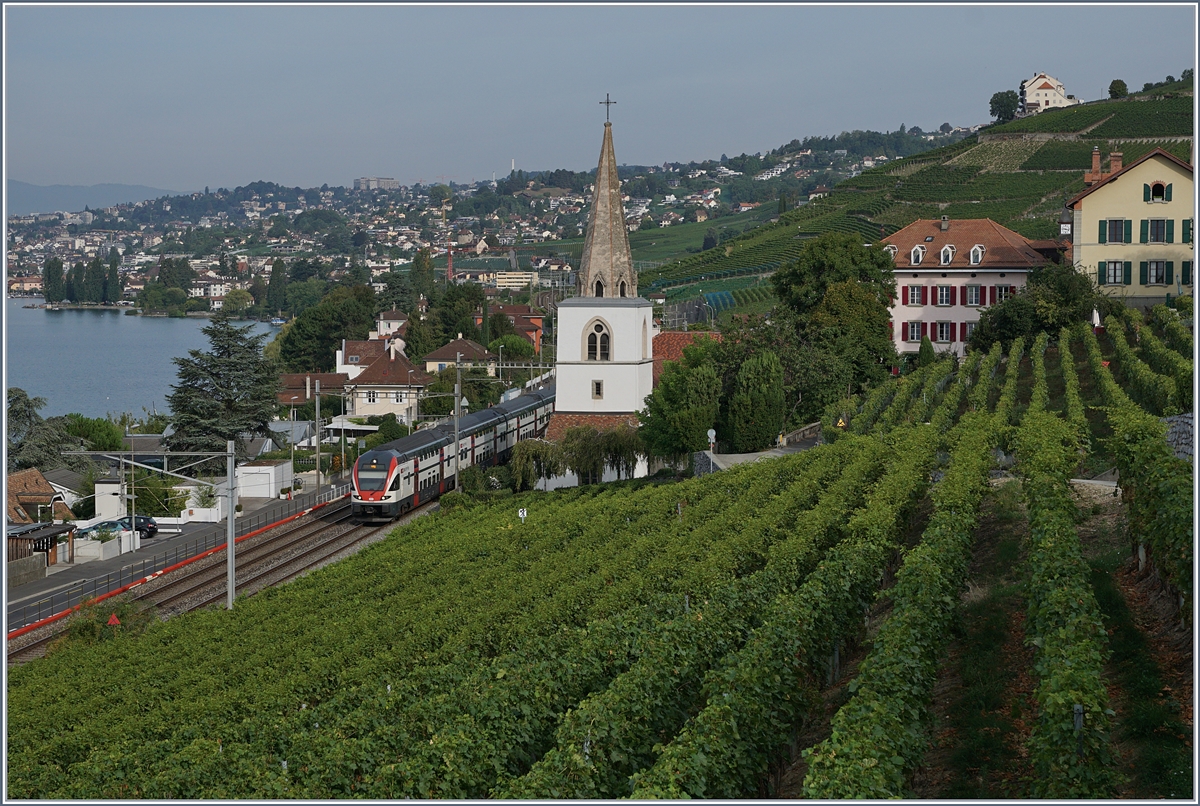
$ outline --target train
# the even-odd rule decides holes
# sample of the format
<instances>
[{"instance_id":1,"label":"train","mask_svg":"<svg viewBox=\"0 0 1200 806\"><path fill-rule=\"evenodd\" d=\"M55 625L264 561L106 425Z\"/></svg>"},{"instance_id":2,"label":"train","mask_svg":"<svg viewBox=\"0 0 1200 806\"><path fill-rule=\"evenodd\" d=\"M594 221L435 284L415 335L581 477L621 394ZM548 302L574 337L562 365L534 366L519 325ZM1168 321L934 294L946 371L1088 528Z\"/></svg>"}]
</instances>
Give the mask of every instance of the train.
<instances>
[{"instance_id":1,"label":"train","mask_svg":"<svg viewBox=\"0 0 1200 806\"><path fill-rule=\"evenodd\" d=\"M351 500L352 519L364 523L388 522L456 487L454 459L454 425L452 420L384 444L360 455L353 468ZM459 417L459 471L474 466L489 467L508 460L517 441L543 436L554 409L555 387L551 385L539 390L533 390L492 407Z\"/></svg>"}]
</instances>

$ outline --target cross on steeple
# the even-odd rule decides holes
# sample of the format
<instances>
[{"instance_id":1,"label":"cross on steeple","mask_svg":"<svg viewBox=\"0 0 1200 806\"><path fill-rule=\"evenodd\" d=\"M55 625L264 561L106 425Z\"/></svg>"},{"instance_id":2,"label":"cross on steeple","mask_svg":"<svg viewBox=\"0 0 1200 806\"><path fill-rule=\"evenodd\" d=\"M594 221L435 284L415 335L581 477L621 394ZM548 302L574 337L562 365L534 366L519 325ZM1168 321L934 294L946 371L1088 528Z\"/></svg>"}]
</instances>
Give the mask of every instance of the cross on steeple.
<instances>
[{"instance_id":1,"label":"cross on steeple","mask_svg":"<svg viewBox=\"0 0 1200 806\"><path fill-rule=\"evenodd\" d=\"M606 92L606 97L605 101L598 102L601 104L606 106L606 123L609 119L609 107L617 102L609 100L609 93Z\"/></svg>"}]
</instances>

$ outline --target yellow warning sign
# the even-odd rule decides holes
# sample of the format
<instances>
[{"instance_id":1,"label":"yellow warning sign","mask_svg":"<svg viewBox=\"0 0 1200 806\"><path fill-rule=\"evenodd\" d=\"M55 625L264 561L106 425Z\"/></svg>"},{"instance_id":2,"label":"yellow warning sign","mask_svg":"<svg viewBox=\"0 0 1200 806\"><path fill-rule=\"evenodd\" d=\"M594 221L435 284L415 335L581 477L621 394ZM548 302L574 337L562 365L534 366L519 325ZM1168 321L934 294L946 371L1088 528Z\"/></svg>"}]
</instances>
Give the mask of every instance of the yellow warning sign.
<instances>
[{"instance_id":1,"label":"yellow warning sign","mask_svg":"<svg viewBox=\"0 0 1200 806\"><path fill-rule=\"evenodd\" d=\"M844 418L839 418L838 422L837 423L837 427L844 428L846 425Z\"/></svg>"}]
</instances>

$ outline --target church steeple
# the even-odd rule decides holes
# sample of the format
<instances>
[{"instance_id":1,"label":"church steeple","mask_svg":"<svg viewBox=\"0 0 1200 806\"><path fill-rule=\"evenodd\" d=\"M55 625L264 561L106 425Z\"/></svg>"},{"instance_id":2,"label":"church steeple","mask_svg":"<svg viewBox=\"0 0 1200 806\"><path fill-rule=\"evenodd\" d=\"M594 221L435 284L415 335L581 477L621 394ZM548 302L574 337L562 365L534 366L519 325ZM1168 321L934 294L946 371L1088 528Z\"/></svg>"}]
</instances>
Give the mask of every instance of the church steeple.
<instances>
[{"instance_id":1,"label":"church steeple","mask_svg":"<svg viewBox=\"0 0 1200 806\"><path fill-rule=\"evenodd\" d=\"M637 297L637 281L632 262L611 133L611 123L606 120L592 203L592 208L577 281L577 295L583 297L628 298Z\"/></svg>"}]
</instances>

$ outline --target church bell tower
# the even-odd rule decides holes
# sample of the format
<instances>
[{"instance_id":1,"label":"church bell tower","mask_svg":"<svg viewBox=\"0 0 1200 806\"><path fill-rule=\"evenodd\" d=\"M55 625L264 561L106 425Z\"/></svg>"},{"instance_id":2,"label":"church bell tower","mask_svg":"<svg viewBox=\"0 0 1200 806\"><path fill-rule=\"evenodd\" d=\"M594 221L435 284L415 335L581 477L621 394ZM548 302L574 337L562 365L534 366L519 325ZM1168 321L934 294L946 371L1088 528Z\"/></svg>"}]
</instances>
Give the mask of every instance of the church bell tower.
<instances>
[{"instance_id":1,"label":"church bell tower","mask_svg":"<svg viewBox=\"0 0 1200 806\"><path fill-rule=\"evenodd\" d=\"M599 298L631 298L637 296L637 281L632 262L613 144L611 123L606 120L592 203L592 208L576 285L577 296Z\"/></svg>"}]
</instances>

